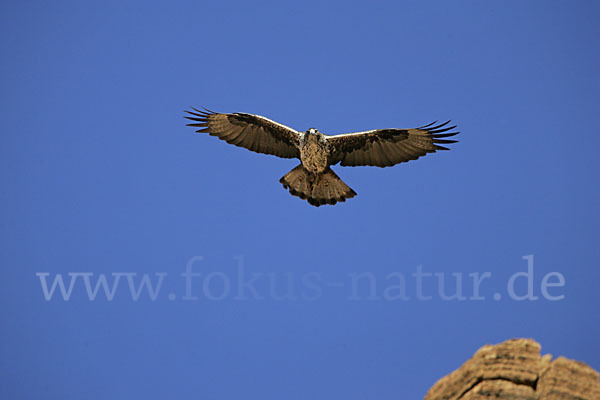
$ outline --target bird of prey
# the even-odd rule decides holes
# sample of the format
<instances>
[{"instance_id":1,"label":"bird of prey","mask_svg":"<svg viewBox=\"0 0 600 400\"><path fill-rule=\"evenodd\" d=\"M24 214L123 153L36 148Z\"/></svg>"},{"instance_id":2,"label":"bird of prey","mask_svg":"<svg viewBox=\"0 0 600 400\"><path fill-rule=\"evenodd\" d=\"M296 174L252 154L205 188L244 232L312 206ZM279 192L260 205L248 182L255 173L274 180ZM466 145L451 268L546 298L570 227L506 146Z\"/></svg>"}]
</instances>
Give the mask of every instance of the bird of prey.
<instances>
[{"instance_id":1,"label":"bird of prey","mask_svg":"<svg viewBox=\"0 0 600 400\"><path fill-rule=\"evenodd\" d=\"M273 155L284 158L298 158L302 162L280 179L280 183L293 195L306 200L313 206L332 205L356 196L356 192L347 185L329 168L338 163L342 166L371 166L386 167L416 159L429 153L449 149L440 145L458 142L444 138L453 136L460 132L449 132L457 126L448 126L449 121L436 125L437 121L418 128L408 129L381 129L330 136L323 134L314 128L301 132L261 116L245 113L217 113L207 109L203 111L193 108L185 118L192 121L188 126L199 128L196 132L209 134L237 146L243 147L255 152Z\"/></svg>"}]
</instances>

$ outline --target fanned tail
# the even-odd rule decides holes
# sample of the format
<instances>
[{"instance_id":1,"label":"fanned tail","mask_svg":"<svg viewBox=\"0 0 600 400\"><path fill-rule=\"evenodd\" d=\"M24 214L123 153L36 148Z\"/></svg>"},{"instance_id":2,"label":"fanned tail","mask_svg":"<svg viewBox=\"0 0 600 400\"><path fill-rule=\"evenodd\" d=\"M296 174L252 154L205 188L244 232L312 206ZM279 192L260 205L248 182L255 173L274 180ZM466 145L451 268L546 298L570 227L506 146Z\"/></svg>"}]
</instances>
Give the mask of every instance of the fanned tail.
<instances>
[{"instance_id":1,"label":"fanned tail","mask_svg":"<svg viewBox=\"0 0 600 400\"><path fill-rule=\"evenodd\" d=\"M356 192L348 186L329 168L321 174L311 174L300 164L280 179L280 183L293 195L305 199L312 205L317 207L326 204L334 205L338 202L344 202L345 200L356 196Z\"/></svg>"}]
</instances>

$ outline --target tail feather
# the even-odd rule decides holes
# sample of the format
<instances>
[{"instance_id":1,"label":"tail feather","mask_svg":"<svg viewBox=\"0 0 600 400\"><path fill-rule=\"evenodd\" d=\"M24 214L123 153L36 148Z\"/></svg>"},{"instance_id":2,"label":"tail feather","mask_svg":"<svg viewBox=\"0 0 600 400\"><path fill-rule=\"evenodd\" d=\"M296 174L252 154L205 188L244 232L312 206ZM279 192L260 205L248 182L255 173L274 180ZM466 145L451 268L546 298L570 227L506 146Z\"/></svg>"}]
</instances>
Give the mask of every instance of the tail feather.
<instances>
[{"instance_id":1,"label":"tail feather","mask_svg":"<svg viewBox=\"0 0 600 400\"><path fill-rule=\"evenodd\" d=\"M280 179L280 183L293 195L307 200L311 205L316 206L327 204L333 205L339 202L344 202L345 200L356 196L356 192L347 186L330 168L320 174L311 174L300 164Z\"/></svg>"}]
</instances>

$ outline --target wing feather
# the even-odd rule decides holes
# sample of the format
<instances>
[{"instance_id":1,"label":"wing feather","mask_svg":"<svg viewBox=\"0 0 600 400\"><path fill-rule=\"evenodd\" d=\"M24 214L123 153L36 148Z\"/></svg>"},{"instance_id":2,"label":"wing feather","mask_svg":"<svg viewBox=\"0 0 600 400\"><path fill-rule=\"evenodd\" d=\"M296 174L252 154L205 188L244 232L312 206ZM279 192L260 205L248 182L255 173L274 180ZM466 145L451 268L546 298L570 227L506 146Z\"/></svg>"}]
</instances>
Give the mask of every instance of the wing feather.
<instances>
[{"instance_id":1,"label":"wing feather","mask_svg":"<svg viewBox=\"0 0 600 400\"><path fill-rule=\"evenodd\" d=\"M340 162L342 166L361 166L366 165L384 167L390 166L400 163L418 159L426 154L449 149L438 144L454 144L458 141L443 138L452 137L460 132L450 132L457 126L448 126L450 120L439 124L435 121L427 125L413 129L383 129L337 135L327 137L332 149L331 164L336 164Z\"/></svg>"},{"instance_id":2,"label":"wing feather","mask_svg":"<svg viewBox=\"0 0 600 400\"><path fill-rule=\"evenodd\" d=\"M217 113L206 109L202 111L192 107L192 111L185 111L189 114L185 118L192 121L188 126L199 128L196 132L209 134L237 146L243 147L255 152L273 155L284 158L300 158L299 141L300 133L293 129L261 116L243 113L233 113L229 114Z\"/></svg>"},{"instance_id":3,"label":"wing feather","mask_svg":"<svg viewBox=\"0 0 600 400\"><path fill-rule=\"evenodd\" d=\"M393 162L393 158L391 154L394 147L395 146L386 146L382 145L379 141L378 145L380 149L380 152L382 160L385 164L385 166L390 166L394 164Z\"/></svg>"}]
</instances>

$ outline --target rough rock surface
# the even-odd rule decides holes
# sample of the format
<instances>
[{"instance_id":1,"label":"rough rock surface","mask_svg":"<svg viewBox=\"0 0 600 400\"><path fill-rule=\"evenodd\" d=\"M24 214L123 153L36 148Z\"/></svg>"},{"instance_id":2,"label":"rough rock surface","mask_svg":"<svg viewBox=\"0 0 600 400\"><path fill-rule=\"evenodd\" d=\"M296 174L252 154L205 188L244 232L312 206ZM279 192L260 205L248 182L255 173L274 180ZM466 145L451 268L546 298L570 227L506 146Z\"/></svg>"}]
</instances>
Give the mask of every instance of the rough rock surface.
<instances>
[{"instance_id":1,"label":"rough rock surface","mask_svg":"<svg viewBox=\"0 0 600 400\"><path fill-rule=\"evenodd\" d=\"M541 345L531 339L513 339L496 345L486 345L479 349L473 357L452 373L440 379L426 394L425 400L483 400L496 399L529 400L600 400L600 385L599 374L584 363L559 357L553 361L550 354L540 356Z\"/></svg>"}]
</instances>

